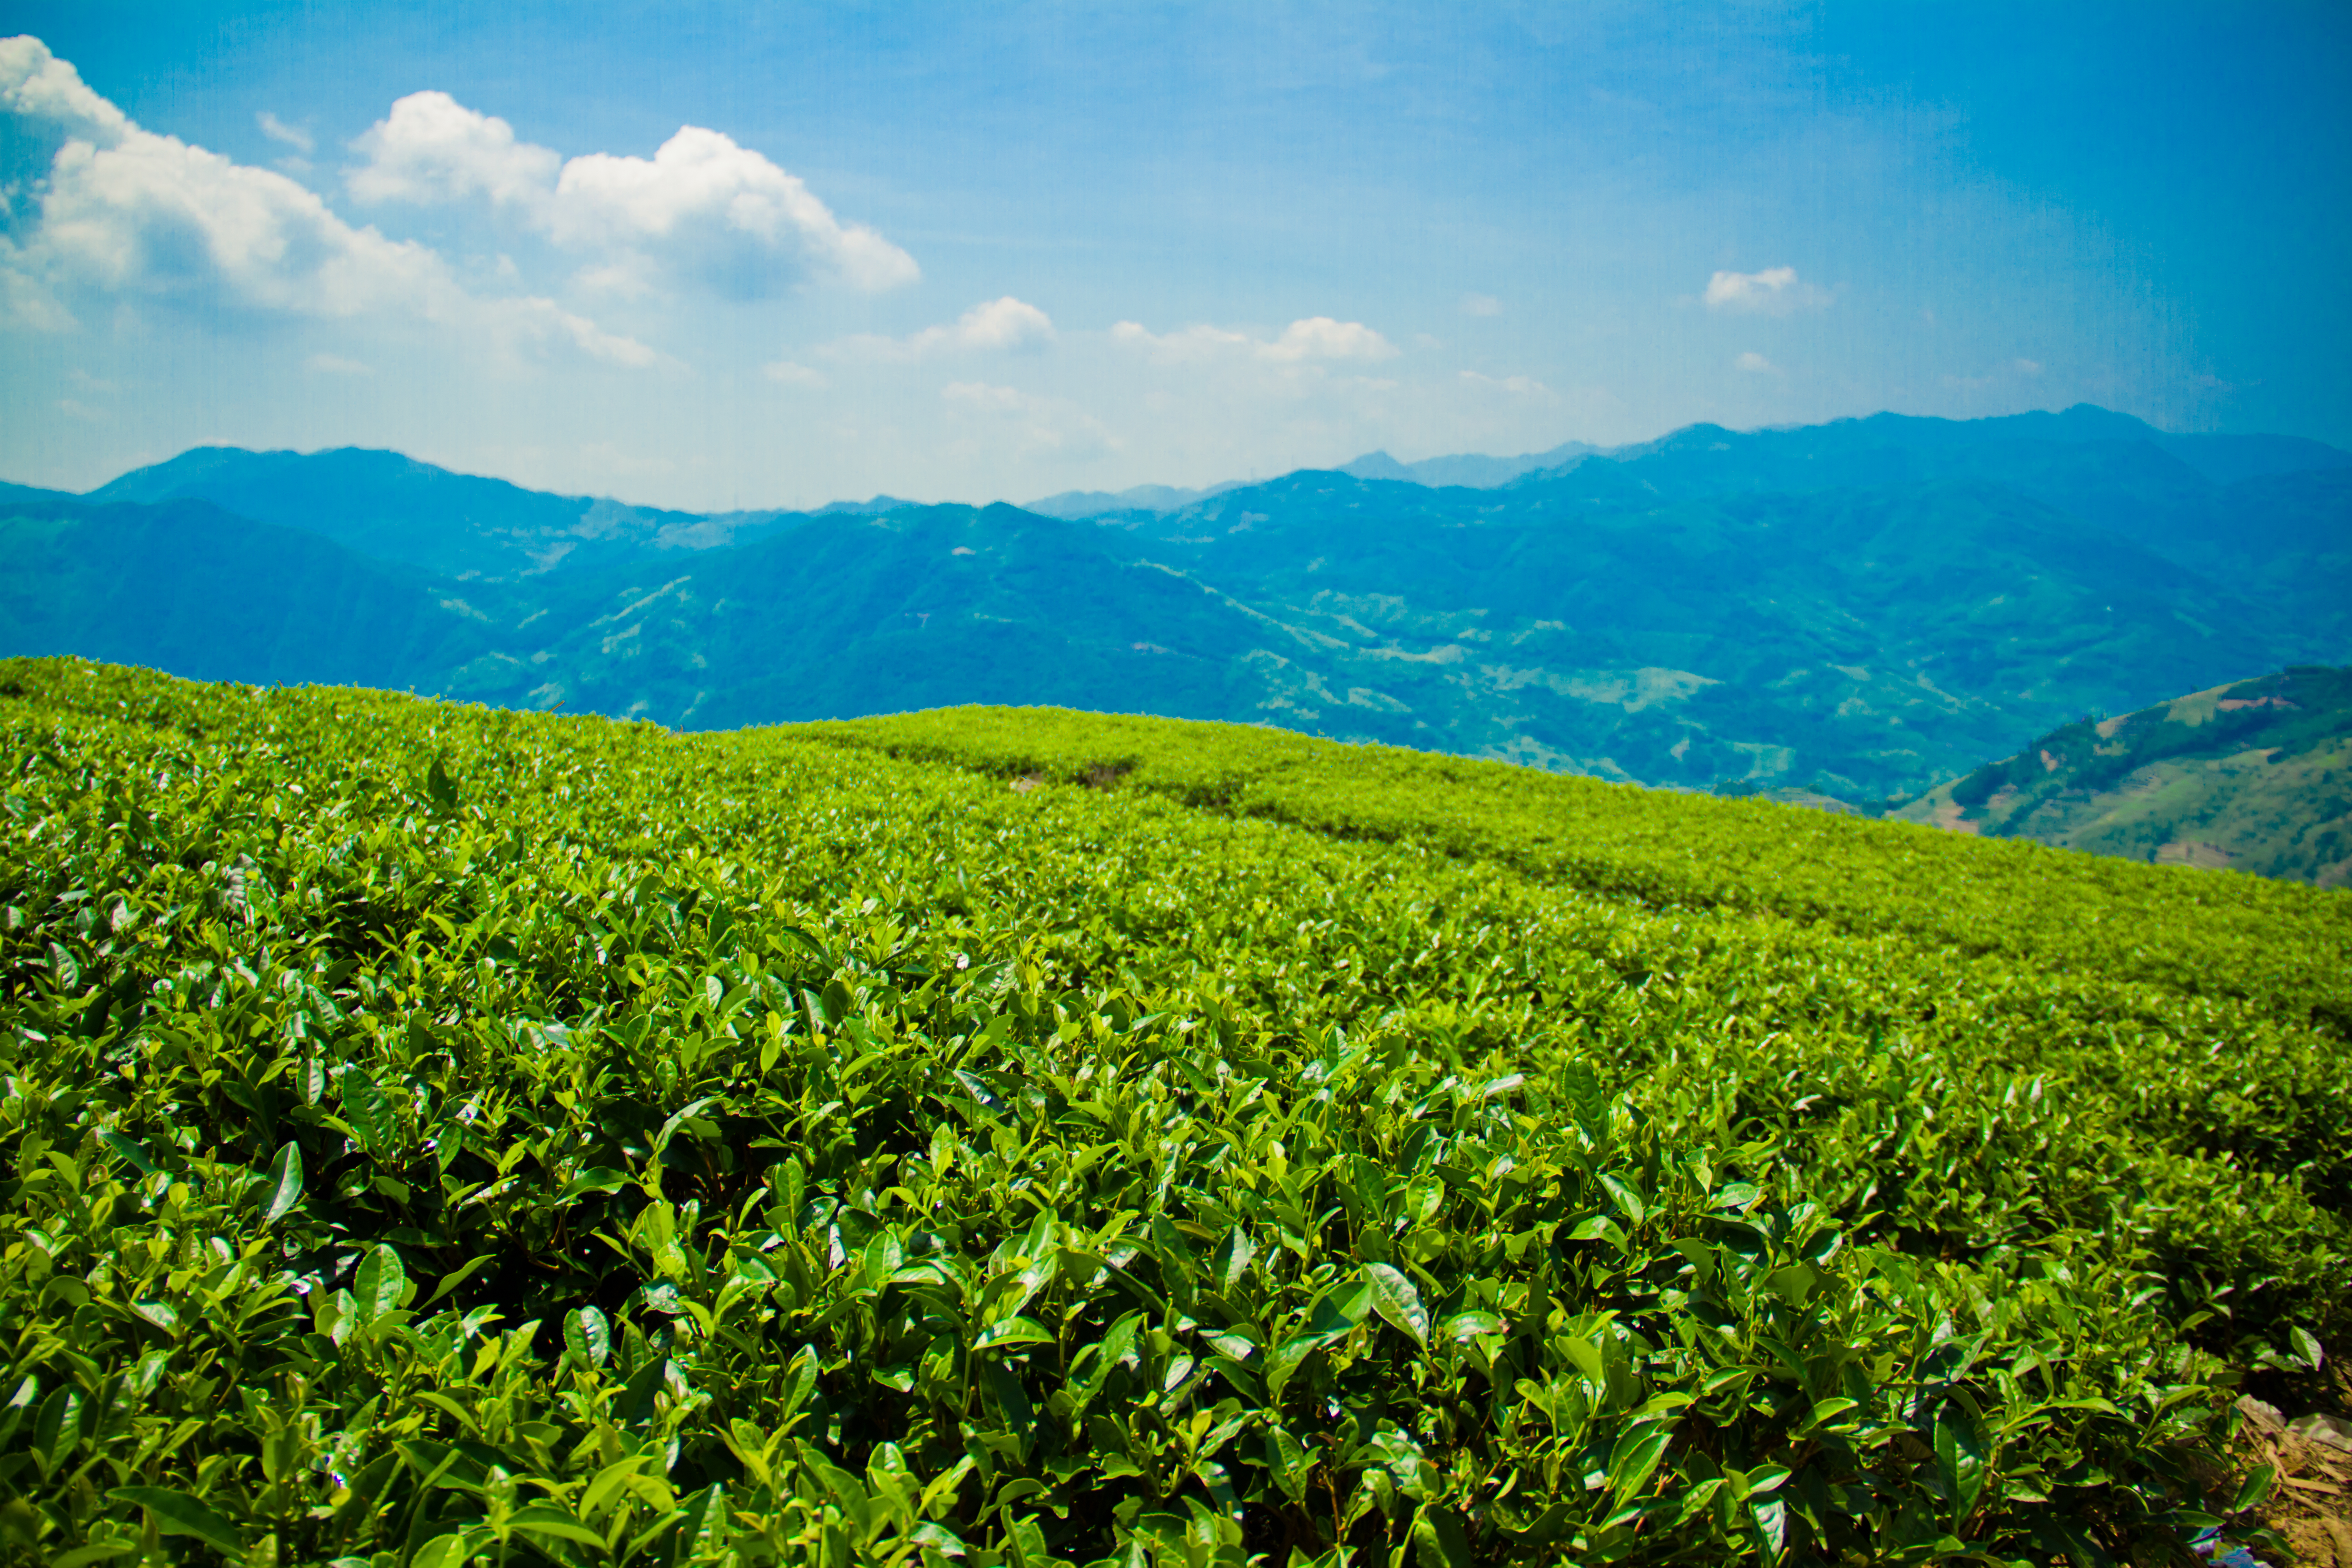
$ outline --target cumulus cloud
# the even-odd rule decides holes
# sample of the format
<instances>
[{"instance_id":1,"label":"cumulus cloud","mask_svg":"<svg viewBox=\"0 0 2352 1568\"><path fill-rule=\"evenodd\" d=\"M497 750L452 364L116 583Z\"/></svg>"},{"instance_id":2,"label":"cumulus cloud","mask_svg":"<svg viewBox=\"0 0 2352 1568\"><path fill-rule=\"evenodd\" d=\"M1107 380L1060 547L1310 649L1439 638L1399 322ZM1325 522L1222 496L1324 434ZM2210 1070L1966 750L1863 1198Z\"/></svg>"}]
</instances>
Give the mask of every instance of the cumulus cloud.
<instances>
[{"instance_id":1,"label":"cumulus cloud","mask_svg":"<svg viewBox=\"0 0 2352 1568\"><path fill-rule=\"evenodd\" d=\"M1795 268L1787 266L1749 273L1719 270L1713 273L1702 299L1710 310L1784 316L1800 310L1822 308L1830 302L1830 294L1801 280Z\"/></svg>"},{"instance_id":2,"label":"cumulus cloud","mask_svg":"<svg viewBox=\"0 0 2352 1568\"><path fill-rule=\"evenodd\" d=\"M446 203L478 197L511 213L562 247L625 258L598 269L598 276L643 274L629 260L649 261L735 298L761 298L812 274L834 277L860 290L878 291L916 280L920 271L908 254L866 226L842 223L796 176L717 131L684 126L648 159L596 153L564 161L555 151L520 141L509 122L467 108L442 91L406 95L352 145L366 162L346 174L347 189L361 202Z\"/></svg>"},{"instance_id":3,"label":"cumulus cloud","mask_svg":"<svg viewBox=\"0 0 2352 1568\"><path fill-rule=\"evenodd\" d=\"M863 333L841 340L820 352L840 357L894 362L914 362L944 353L1034 350L1053 342L1057 334L1049 317L1041 310L1009 295L971 307L953 324L930 326L900 339Z\"/></svg>"},{"instance_id":4,"label":"cumulus cloud","mask_svg":"<svg viewBox=\"0 0 2352 1568\"><path fill-rule=\"evenodd\" d=\"M0 40L0 107L21 119L56 128L65 135L110 147L136 129L121 111L86 86L71 64L55 58L40 40L26 35Z\"/></svg>"},{"instance_id":5,"label":"cumulus cloud","mask_svg":"<svg viewBox=\"0 0 2352 1568\"><path fill-rule=\"evenodd\" d=\"M1293 364L1309 361L1375 361L1394 357L1400 351L1380 332L1360 322L1342 322L1328 316L1295 321L1271 341L1210 325L1196 325L1164 334L1154 334L1135 321L1118 321L1110 331L1114 342L1143 350L1163 363L1195 363L1226 357L1244 357Z\"/></svg>"},{"instance_id":6,"label":"cumulus cloud","mask_svg":"<svg viewBox=\"0 0 2352 1568\"><path fill-rule=\"evenodd\" d=\"M419 91L395 100L387 115L351 144L368 162L345 174L345 186L355 198L369 203L394 201L432 205L479 195L497 204L522 206L542 224L562 163L554 151L519 142L508 121L468 110L442 91Z\"/></svg>"},{"instance_id":7,"label":"cumulus cloud","mask_svg":"<svg viewBox=\"0 0 2352 1568\"><path fill-rule=\"evenodd\" d=\"M1296 321L1275 341L1261 351L1265 358L1281 361L1317 359L1341 360L1381 360L1395 356L1400 351L1379 332L1360 322L1340 322L1326 316Z\"/></svg>"},{"instance_id":8,"label":"cumulus cloud","mask_svg":"<svg viewBox=\"0 0 2352 1568\"><path fill-rule=\"evenodd\" d=\"M469 295L434 249L344 223L315 195L289 178L141 128L82 83L71 64L56 58L37 38L0 39L0 106L36 135L59 139L26 234L0 251L0 290L20 325L70 326L59 292L90 290L224 312L340 320L387 313L465 329L511 353L564 346L610 363L641 367L658 358L645 345L612 334L542 299L484 300Z\"/></svg>"}]
</instances>

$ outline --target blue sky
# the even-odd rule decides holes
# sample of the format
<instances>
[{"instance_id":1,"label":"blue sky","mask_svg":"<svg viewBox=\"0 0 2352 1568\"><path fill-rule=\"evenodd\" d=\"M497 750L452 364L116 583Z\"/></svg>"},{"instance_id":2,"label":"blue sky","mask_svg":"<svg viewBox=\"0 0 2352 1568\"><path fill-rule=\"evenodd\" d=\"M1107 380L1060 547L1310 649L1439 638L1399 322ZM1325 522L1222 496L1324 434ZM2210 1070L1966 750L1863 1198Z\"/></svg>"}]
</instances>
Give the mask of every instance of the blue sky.
<instances>
[{"instance_id":1,"label":"blue sky","mask_svg":"<svg viewBox=\"0 0 2352 1568\"><path fill-rule=\"evenodd\" d=\"M2280 430L2351 445L2352 10L2335 5L297 5L235 9L77 1L5 6L0 58L0 479L81 489L193 445L382 447L540 487L694 508L794 504L876 492L972 500L1269 474L1384 447L1402 458L1642 439L1702 418L1748 427L1881 411L1970 416L2093 401L2179 429Z\"/></svg>"}]
</instances>

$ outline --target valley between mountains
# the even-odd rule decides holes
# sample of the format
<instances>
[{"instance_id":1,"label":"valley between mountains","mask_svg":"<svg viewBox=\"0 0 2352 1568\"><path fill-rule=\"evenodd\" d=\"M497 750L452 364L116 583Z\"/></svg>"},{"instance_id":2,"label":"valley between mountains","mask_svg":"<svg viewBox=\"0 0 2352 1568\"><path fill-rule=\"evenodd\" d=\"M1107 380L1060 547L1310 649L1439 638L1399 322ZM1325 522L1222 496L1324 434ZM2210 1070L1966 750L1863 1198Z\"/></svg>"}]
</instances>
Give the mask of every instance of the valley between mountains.
<instances>
[{"instance_id":1,"label":"valley between mountains","mask_svg":"<svg viewBox=\"0 0 2352 1568\"><path fill-rule=\"evenodd\" d=\"M1030 508L865 501L803 512L680 513L535 492L376 452L261 453L202 448L82 495L0 489L0 654L75 654L205 679L366 684L509 706L609 713L702 730L976 703L1044 705L1262 723L1658 785L1850 802L1877 811L2014 753L2043 732L2282 668L2352 661L2352 454L2292 437L2178 436L2086 405L2064 412L1959 423L1892 416L1749 434L1699 425L1641 447L1405 465L1381 456L1251 485L1049 498Z\"/></svg>"}]
</instances>

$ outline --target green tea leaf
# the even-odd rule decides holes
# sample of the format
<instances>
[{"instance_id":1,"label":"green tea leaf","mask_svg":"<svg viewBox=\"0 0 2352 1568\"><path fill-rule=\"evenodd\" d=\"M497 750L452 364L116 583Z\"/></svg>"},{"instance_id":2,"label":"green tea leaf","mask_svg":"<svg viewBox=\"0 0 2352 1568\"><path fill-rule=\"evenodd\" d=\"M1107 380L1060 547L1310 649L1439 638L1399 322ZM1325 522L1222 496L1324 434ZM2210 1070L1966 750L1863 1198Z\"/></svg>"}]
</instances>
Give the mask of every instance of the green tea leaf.
<instances>
[{"instance_id":1,"label":"green tea leaf","mask_svg":"<svg viewBox=\"0 0 2352 1568\"><path fill-rule=\"evenodd\" d=\"M289 1141L281 1148L270 1167L265 1194L262 1219L264 1225L276 1225L301 1198L305 1190L302 1157L299 1145Z\"/></svg>"},{"instance_id":2,"label":"green tea leaf","mask_svg":"<svg viewBox=\"0 0 2352 1568\"><path fill-rule=\"evenodd\" d=\"M583 1169L574 1175L554 1200L555 1207L566 1206L589 1194L616 1192L628 1185L633 1179L625 1172L614 1168L596 1166Z\"/></svg>"},{"instance_id":3,"label":"green tea leaf","mask_svg":"<svg viewBox=\"0 0 2352 1568\"><path fill-rule=\"evenodd\" d=\"M602 1367L610 1354L611 1340L609 1324L604 1313L593 1306L586 1306L566 1315L562 1321L566 1348L587 1365Z\"/></svg>"},{"instance_id":4,"label":"green tea leaf","mask_svg":"<svg viewBox=\"0 0 2352 1568\"><path fill-rule=\"evenodd\" d=\"M1422 1568L1473 1568L1477 1561L1460 1520L1452 1511L1424 1507L1416 1514L1412 1528L1416 1557Z\"/></svg>"},{"instance_id":5,"label":"green tea leaf","mask_svg":"<svg viewBox=\"0 0 2352 1568\"><path fill-rule=\"evenodd\" d=\"M1989 1455L1986 1438L1978 1414L1958 1398L1938 1415L1933 1429L1933 1447L1941 1476L1952 1500L1951 1519L1955 1531L1973 1511L1985 1482Z\"/></svg>"},{"instance_id":6,"label":"green tea leaf","mask_svg":"<svg viewBox=\"0 0 2352 1568\"><path fill-rule=\"evenodd\" d=\"M1365 1266L1363 1275L1372 1292L1372 1307L1381 1316L1425 1350L1428 1341L1429 1319L1414 1283L1390 1265L1375 1263Z\"/></svg>"},{"instance_id":7,"label":"green tea leaf","mask_svg":"<svg viewBox=\"0 0 2352 1568\"><path fill-rule=\"evenodd\" d=\"M539 1536L574 1542L602 1550L606 1546L604 1537L560 1507L546 1502L525 1505L509 1516L509 1522L514 1527Z\"/></svg>"},{"instance_id":8,"label":"green tea leaf","mask_svg":"<svg viewBox=\"0 0 2352 1568\"><path fill-rule=\"evenodd\" d=\"M364 1326L400 1308L407 1285L406 1275L398 1253L390 1245L380 1245L371 1249L360 1264L351 1289L357 1324Z\"/></svg>"},{"instance_id":9,"label":"green tea leaf","mask_svg":"<svg viewBox=\"0 0 2352 1568\"><path fill-rule=\"evenodd\" d=\"M145 1510L162 1534L191 1536L234 1558L242 1555L243 1544L236 1529L213 1509L178 1490L151 1486L128 1486L112 1489L107 1495L112 1500Z\"/></svg>"},{"instance_id":10,"label":"green tea leaf","mask_svg":"<svg viewBox=\"0 0 2352 1568\"><path fill-rule=\"evenodd\" d=\"M393 1147L394 1122L390 1101L377 1083L365 1070L354 1064L342 1067L338 1078L345 1119L368 1153L379 1160L387 1157Z\"/></svg>"}]
</instances>

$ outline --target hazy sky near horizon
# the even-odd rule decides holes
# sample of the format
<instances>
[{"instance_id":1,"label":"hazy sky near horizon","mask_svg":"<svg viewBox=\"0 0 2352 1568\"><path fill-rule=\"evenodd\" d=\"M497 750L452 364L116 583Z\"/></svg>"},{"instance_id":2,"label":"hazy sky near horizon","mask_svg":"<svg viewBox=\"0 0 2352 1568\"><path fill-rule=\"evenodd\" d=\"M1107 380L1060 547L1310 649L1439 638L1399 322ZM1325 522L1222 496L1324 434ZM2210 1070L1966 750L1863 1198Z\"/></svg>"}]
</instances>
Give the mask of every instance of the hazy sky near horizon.
<instances>
[{"instance_id":1,"label":"hazy sky near horizon","mask_svg":"<svg viewBox=\"0 0 2352 1568\"><path fill-rule=\"evenodd\" d=\"M2282 431L2351 445L2352 8L2337 5L1895 3L1086 5L598 4L204 5L8 0L1 21L0 138L0 479L79 489L195 445L383 447L538 487L697 509L802 504L871 493L972 500L1265 475L1385 448L1400 458L1637 440L1701 419L1743 427L1893 411L1967 417L2095 401L2171 428Z\"/></svg>"}]
</instances>

